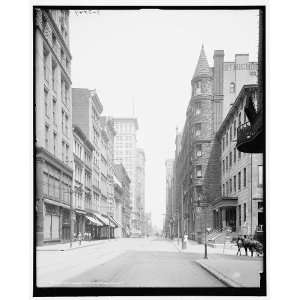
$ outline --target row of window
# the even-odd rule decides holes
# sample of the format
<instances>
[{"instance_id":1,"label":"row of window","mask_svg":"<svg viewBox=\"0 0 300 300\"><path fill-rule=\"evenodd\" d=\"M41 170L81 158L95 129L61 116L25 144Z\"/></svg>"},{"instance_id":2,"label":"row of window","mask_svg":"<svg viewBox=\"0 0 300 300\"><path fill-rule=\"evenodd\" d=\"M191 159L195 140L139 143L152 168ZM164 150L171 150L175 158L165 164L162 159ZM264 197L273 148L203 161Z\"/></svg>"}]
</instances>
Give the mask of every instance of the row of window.
<instances>
[{"instance_id":1,"label":"row of window","mask_svg":"<svg viewBox=\"0 0 300 300\"><path fill-rule=\"evenodd\" d=\"M53 58L51 60L51 68L49 67L50 61L51 56L49 50L47 50L45 46L43 49L43 67L44 79L46 84L49 88L50 80L50 73L51 75L51 79L52 89L55 95L57 92L58 85L57 87L58 80L57 78L58 76L58 69L57 64ZM68 83L63 79L63 72L61 72L61 84L60 88L61 92L61 99L65 104L69 106L70 104L70 87ZM63 50L61 50L62 52L61 57L62 55L62 59L64 59L64 55ZM67 61L67 66L69 63L67 59Z\"/></svg>"},{"instance_id":2,"label":"row of window","mask_svg":"<svg viewBox=\"0 0 300 300\"><path fill-rule=\"evenodd\" d=\"M237 152L238 154L238 160L242 159L241 158L241 152L234 148L233 153L232 150L229 154L229 156L227 155L225 159L222 160L222 170L223 176L237 161Z\"/></svg>"},{"instance_id":3,"label":"row of window","mask_svg":"<svg viewBox=\"0 0 300 300\"><path fill-rule=\"evenodd\" d=\"M224 183L222 186L222 195L224 196L228 196L231 194L241 190L241 184L242 176L241 171L236 175L235 175ZM260 188L263 184L263 167L262 165L258 165L258 185ZM243 187L246 188L247 184L247 169L245 168L243 168Z\"/></svg>"},{"instance_id":4,"label":"row of window","mask_svg":"<svg viewBox=\"0 0 300 300\"><path fill-rule=\"evenodd\" d=\"M228 196L231 194L241 190L241 172L238 172L238 174L233 176L233 178L231 178L224 183L222 187L222 195L224 196ZM247 185L247 171L245 167L243 170L243 187L245 188Z\"/></svg>"},{"instance_id":5,"label":"row of window","mask_svg":"<svg viewBox=\"0 0 300 300\"><path fill-rule=\"evenodd\" d=\"M242 124L242 120L241 112L239 112L238 116L238 120L235 119L233 123L227 131L222 138L222 151L224 151L226 146L227 147L235 138L236 140L237 131L237 127L241 125ZM244 115L244 120L243 124L247 122L247 118L245 112Z\"/></svg>"}]
</instances>

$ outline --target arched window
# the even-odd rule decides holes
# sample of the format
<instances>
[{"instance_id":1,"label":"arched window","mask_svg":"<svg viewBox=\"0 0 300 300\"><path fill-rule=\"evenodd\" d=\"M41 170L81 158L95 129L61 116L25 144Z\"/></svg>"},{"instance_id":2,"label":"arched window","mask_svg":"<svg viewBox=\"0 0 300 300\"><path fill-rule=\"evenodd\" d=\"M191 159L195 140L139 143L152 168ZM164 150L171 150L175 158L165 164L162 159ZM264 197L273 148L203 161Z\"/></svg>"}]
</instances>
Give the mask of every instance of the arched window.
<instances>
[{"instance_id":1,"label":"arched window","mask_svg":"<svg viewBox=\"0 0 300 300\"><path fill-rule=\"evenodd\" d=\"M235 93L235 84L236 83L232 82L230 84L230 93Z\"/></svg>"}]
</instances>

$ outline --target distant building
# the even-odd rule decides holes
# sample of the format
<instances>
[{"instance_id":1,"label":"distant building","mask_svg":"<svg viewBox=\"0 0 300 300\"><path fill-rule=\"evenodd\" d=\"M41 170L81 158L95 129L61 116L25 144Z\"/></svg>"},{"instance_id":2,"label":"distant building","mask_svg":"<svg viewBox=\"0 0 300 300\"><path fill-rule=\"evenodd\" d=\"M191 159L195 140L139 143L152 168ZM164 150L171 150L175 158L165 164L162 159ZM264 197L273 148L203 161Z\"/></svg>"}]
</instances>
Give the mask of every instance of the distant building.
<instances>
[{"instance_id":1,"label":"distant building","mask_svg":"<svg viewBox=\"0 0 300 300\"><path fill-rule=\"evenodd\" d=\"M138 148L136 151L136 183L135 202L136 212L137 212L134 220L135 223L134 227L143 234L144 234L145 201L145 154L143 149Z\"/></svg>"},{"instance_id":2,"label":"distant building","mask_svg":"<svg viewBox=\"0 0 300 300\"><path fill-rule=\"evenodd\" d=\"M131 182L130 189L131 220L133 221L132 225L135 224L136 215L138 214L138 210L136 206L135 198L136 184L136 147L137 141L136 136L138 128L137 118L114 118L114 127L116 134L115 138L114 151L114 163L118 164L122 163L127 172ZM138 229L132 226L131 227L132 233Z\"/></svg>"},{"instance_id":3,"label":"distant building","mask_svg":"<svg viewBox=\"0 0 300 300\"><path fill-rule=\"evenodd\" d=\"M223 87L224 85L223 91L224 95L223 114L223 119L226 116L235 100L242 88L246 84L257 84L258 68L258 62L249 62L249 54L236 54L234 62L224 62L224 80Z\"/></svg>"},{"instance_id":4,"label":"distant building","mask_svg":"<svg viewBox=\"0 0 300 300\"><path fill-rule=\"evenodd\" d=\"M125 237L129 237L131 232L130 225L131 210L130 197L130 188L131 182L129 177L123 165L121 164L114 164L114 172L115 176L118 181L118 185L115 189L115 197L117 198L121 197L121 201L122 213L121 217L122 231L122 236ZM117 210L119 214L118 206L119 208L118 200L114 200L116 201ZM119 183L121 183L122 190L120 191L119 187ZM117 217L117 221L120 221L119 216L118 214Z\"/></svg>"},{"instance_id":5,"label":"distant building","mask_svg":"<svg viewBox=\"0 0 300 300\"><path fill-rule=\"evenodd\" d=\"M173 192L174 186L174 178L173 174L174 164L174 159L169 159L165 161L166 175L166 205L165 222L164 226L165 228L164 232L166 233L168 237L173 237L174 235L174 231L175 209L175 201L173 201L174 191Z\"/></svg>"},{"instance_id":6,"label":"distant building","mask_svg":"<svg viewBox=\"0 0 300 300\"><path fill-rule=\"evenodd\" d=\"M35 55L35 105L36 111L35 115L36 125L35 134L36 158L36 234L37 244L40 245L46 242L70 240L70 203L73 173L72 166L72 116L71 77L71 55L69 45L69 10L35 9L34 13Z\"/></svg>"},{"instance_id":7,"label":"distant building","mask_svg":"<svg viewBox=\"0 0 300 300\"><path fill-rule=\"evenodd\" d=\"M250 95L256 102L258 90L258 85L245 85L241 90L225 119L222 123L216 135L216 139L221 146L221 159L222 171L221 175L222 195L218 197L212 202L213 216L213 227L216 229L222 229L229 227L235 232L243 234L254 234L258 231L262 231L264 222L263 215L263 154L258 154L242 153L236 148L237 130L238 126L248 121L244 109L247 99Z\"/></svg>"}]
</instances>

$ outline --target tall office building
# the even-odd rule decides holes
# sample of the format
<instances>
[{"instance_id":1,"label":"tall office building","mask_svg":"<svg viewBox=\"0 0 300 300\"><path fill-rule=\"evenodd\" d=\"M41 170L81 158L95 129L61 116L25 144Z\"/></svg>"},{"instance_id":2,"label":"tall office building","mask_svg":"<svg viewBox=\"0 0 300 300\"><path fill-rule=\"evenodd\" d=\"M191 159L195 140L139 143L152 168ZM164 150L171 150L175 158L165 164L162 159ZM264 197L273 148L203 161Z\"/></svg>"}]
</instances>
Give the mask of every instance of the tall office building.
<instances>
[{"instance_id":1,"label":"tall office building","mask_svg":"<svg viewBox=\"0 0 300 300\"><path fill-rule=\"evenodd\" d=\"M131 182L130 189L130 202L132 209L131 215L131 219L133 219L137 212L137 209L135 201L136 179L136 148L137 140L136 136L138 128L137 118L114 118L114 127L116 134L115 138L114 151L114 163L118 164L122 163L129 177ZM135 230L132 228L130 229L133 231Z\"/></svg>"},{"instance_id":2,"label":"tall office building","mask_svg":"<svg viewBox=\"0 0 300 300\"><path fill-rule=\"evenodd\" d=\"M36 148L36 236L38 245L51 241L62 241L70 238L70 204L73 172L72 167L72 116L71 79L71 55L69 45L69 10L36 9L34 18L35 50L35 80L36 138L35 142Z\"/></svg>"}]
</instances>

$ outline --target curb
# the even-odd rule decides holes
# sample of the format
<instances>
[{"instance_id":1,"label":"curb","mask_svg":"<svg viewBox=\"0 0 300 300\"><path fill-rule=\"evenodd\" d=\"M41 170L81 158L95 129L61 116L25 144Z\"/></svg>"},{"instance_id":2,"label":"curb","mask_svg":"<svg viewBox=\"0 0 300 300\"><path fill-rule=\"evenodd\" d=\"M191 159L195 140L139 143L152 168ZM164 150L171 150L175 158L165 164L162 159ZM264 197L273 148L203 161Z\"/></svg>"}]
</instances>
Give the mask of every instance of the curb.
<instances>
[{"instance_id":1,"label":"curb","mask_svg":"<svg viewBox=\"0 0 300 300\"><path fill-rule=\"evenodd\" d=\"M200 260L196 260L195 262L212 275L217 279L225 284L226 286L231 287L236 287L234 288L240 287L244 287L243 285L238 283L225 275L221 273L215 269L209 266L202 261Z\"/></svg>"},{"instance_id":2,"label":"curb","mask_svg":"<svg viewBox=\"0 0 300 300\"><path fill-rule=\"evenodd\" d=\"M36 251L69 251L83 248L87 247L96 246L100 244L102 244L105 242L103 241L91 244L80 246L70 248L62 249L36 249Z\"/></svg>"}]
</instances>

